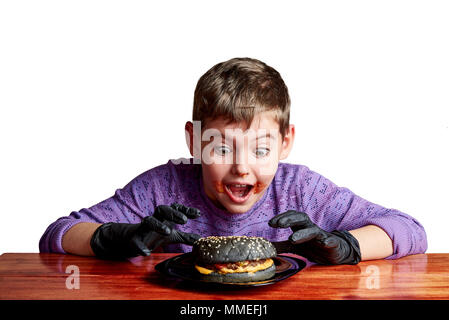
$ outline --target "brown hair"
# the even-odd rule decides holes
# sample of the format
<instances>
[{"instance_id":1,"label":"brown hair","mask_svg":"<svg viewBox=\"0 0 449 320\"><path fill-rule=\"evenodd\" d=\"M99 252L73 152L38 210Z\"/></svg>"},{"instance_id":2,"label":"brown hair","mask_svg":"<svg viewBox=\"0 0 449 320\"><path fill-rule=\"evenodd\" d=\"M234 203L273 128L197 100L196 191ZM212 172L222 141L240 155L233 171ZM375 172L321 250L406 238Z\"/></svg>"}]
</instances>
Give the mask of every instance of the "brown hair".
<instances>
[{"instance_id":1,"label":"brown hair","mask_svg":"<svg viewBox=\"0 0 449 320\"><path fill-rule=\"evenodd\" d=\"M290 101L288 90L278 71L258 60L249 58L235 58L215 65L199 79L194 93L193 120L201 121L203 125L208 120L222 117L230 123L243 121L250 127L255 114L266 111L275 111L275 119L279 124L282 137L286 134L289 125Z\"/></svg>"}]
</instances>

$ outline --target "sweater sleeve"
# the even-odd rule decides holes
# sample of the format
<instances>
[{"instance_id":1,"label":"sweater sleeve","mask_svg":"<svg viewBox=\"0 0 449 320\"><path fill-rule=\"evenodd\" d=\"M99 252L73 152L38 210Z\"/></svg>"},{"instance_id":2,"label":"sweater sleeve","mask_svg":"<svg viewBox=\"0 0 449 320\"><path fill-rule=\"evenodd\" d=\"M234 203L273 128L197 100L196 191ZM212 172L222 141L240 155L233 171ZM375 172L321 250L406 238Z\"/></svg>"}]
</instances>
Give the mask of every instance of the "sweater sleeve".
<instances>
[{"instance_id":1,"label":"sweater sleeve","mask_svg":"<svg viewBox=\"0 0 449 320\"><path fill-rule=\"evenodd\" d=\"M71 212L69 216L62 217L50 224L42 236L39 242L39 248L40 252L66 253L62 247L62 238L66 231L75 225L82 222L101 223L111 222L132 223L138 223L154 209L154 203L150 185L155 182L151 178L151 172L147 171L134 179L121 189L117 189L113 196L93 206L76 211Z\"/></svg>"},{"instance_id":2,"label":"sweater sleeve","mask_svg":"<svg viewBox=\"0 0 449 320\"><path fill-rule=\"evenodd\" d=\"M302 200L302 205L304 212L308 214L315 223L326 231L341 230L353 230L368 225L375 225L383 229L391 239L393 243L393 254L386 259L396 259L407 255L423 253L427 250L427 240L425 231L422 225L414 218L396 209L388 209L368 201L355 194L346 188L339 187L327 179L305 167L300 181Z\"/></svg>"}]
</instances>

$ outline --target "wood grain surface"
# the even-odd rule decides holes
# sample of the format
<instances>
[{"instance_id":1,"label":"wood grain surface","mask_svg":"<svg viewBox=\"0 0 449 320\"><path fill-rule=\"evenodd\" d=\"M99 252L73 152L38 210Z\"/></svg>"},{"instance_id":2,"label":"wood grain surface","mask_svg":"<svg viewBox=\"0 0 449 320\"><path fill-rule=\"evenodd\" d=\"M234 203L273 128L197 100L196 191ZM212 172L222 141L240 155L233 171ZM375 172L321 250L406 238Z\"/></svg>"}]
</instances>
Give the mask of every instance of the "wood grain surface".
<instances>
[{"instance_id":1,"label":"wood grain surface","mask_svg":"<svg viewBox=\"0 0 449 320\"><path fill-rule=\"evenodd\" d=\"M383 299L449 299L449 254L426 254L414 255L395 260L377 260L362 262L357 265L323 266L309 264L306 268L290 278L268 286L245 288L230 288L224 289L200 287L184 281L167 278L154 269L155 265L177 254L155 253L148 257L140 257L125 261L105 261L94 258L60 254L16 253L6 253L0 256L0 299L18 299L33 300L62 299L66 300L93 299L123 299L152 300L159 299L182 300L239 299L276 300ZM79 271L78 283L74 281L74 269Z\"/></svg>"}]
</instances>

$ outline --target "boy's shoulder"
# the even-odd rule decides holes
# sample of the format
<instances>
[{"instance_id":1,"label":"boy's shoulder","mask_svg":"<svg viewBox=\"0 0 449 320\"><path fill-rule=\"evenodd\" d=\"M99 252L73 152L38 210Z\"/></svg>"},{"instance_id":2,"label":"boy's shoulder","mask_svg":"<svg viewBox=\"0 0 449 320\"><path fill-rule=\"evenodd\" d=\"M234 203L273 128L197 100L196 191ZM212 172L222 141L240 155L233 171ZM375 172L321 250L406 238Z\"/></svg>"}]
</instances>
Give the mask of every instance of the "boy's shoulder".
<instances>
[{"instance_id":1,"label":"boy's shoulder","mask_svg":"<svg viewBox=\"0 0 449 320\"><path fill-rule=\"evenodd\" d=\"M179 158L177 159L170 159L164 166L169 170L173 170L181 172L195 172L201 169L201 163L197 163L193 158Z\"/></svg>"},{"instance_id":2,"label":"boy's shoulder","mask_svg":"<svg viewBox=\"0 0 449 320\"><path fill-rule=\"evenodd\" d=\"M198 175L201 171L201 164L195 163L194 158L179 158L177 159L171 159L167 161L167 163L157 166L147 171L146 174L151 176L154 178L166 177L171 179L181 177L188 177L193 178Z\"/></svg>"},{"instance_id":3,"label":"boy's shoulder","mask_svg":"<svg viewBox=\"0 0 449 320\"><path fill-rule=\"evenodd\" d=\"M279 162L278 168L276 173L276 177L282 178L286 176L287 175L302 175L310 170L307 166L299 164L298 164Z\"/></svg>"},{"instance_id":4,"label":"boy's shoulder","mask_svg":"<svg viewBox=\"0 0 449 320\"><path fill-rule=\"evenodd\" d=\"M167 180L168 182L181 178L193 178L198 175L201 170L201 165L194 163L193 159L179 158L181 159L170 159L167 163L156 166L145 171L138 175L134 180L153 181Z\"/></svg>"},{"instance_id":5,"label":"boy's shoulder","mask_svg":"<svg viewBox=\"0 0 449 320\"><path fill-rule=\"evenodd\" d=\"M149 169L144 173L159 173L165 171L169 171L174 170L178 171L193 170L198 170L199 167L200 169L201 164L196 163L193 158L180 158L176 159L170 159L164 164L159 165Z\"/></svg>"}]
</instances>

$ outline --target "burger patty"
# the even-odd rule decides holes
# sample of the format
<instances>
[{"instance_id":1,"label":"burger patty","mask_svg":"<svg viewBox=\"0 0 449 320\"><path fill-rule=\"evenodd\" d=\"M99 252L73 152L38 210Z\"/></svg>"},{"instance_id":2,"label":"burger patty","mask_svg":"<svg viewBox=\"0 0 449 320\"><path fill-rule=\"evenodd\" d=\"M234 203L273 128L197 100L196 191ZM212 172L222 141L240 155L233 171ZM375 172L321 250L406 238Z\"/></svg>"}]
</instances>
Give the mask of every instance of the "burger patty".
<instances>
[{"instance_id":1,"label":"burger patty","mask_svg":"<svg viewBox=\"0 0 449 320\"><path fill-rule=\"evenodd\" d=\"M214 268L219 270L224 269L236 270L240 268L254 267L261 264L263 264L269 259L262 259L258 260L248 261L243 261L239 262L222 264L217 264L213 265Z\"/></svg>"},{"instance_id":2,"label":"burger patty","mask_svg":"<svg viewBox=\"0 0 449 320\"><path fill-rule=\"evenodd\" d=\"M210 264L202 266L196 264L195 267L200 273L207 274L214 272L224 274L231 273L254 272L265 269L269 267L274 263L272 259L268 258L269 259L249 260L231 263L217 264Z\"/></svg>"}]
</instances>

